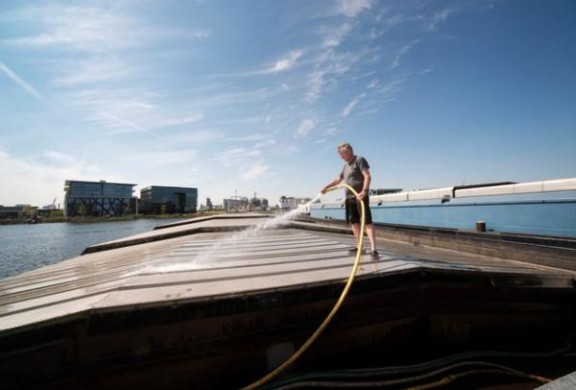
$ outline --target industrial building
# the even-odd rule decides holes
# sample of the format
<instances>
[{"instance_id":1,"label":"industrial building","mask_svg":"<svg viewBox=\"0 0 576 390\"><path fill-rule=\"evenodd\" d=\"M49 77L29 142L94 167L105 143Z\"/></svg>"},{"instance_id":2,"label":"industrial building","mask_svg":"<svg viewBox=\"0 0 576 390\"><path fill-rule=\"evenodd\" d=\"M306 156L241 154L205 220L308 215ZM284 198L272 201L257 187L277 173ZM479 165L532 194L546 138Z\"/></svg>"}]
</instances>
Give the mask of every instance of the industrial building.
<instances>
[{"instance_id":1,"label":"industrial building","mask_svg":"<svg viewBox=\"0 0 576 390\"><path fill-rule=\"evenodd\" d=\"M82 216L121 216L125 214L137 213L137 200L133 195L133 188L137 184L115 183L109 183L103 180L95 182L88 181L65 180L65 186L64 215L67 217Z\"/></svg>"},{"instance_id":2,"label":"industrial building","mask_svg":"<svg viewBox=\"0 0 576 390\"><path fill-rule=\"evenodd\" d=\"M163 214L186 213L195 213L197 210L198 188L161 186L150 186L140 190L140 212L147 214Z\"/></svg>"}]
</instances>

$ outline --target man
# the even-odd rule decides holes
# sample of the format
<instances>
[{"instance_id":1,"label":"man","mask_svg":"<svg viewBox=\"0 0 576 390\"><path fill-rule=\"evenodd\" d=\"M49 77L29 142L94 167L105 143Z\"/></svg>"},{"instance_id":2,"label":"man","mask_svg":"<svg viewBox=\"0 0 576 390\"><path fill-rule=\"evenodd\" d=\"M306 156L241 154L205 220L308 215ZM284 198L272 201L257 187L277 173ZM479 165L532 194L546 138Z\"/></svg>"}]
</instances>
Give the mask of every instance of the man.
<instances>
[{"instance_id":1,"label":"man","mask_svg":"<svg viewBox=\"0 0 576 390\"><path fill-rule=\"evenodd\" d=\"M359 202L363 202L365 206L365 226L367 235L371 245L371 250L370 254L373 259L378 259L378 254L375 244L375 231L372 219L369 201L369 189L371 180L370 167L365 158L354 155L352 145L345 143L338 146L337 151L345 163L339 176L327 185L321 190L322 194L326 193L328 189L341 183L342 181L357 191L358 195L356 197L353 192L346 188L346 222L351 225L352 231L356 240L356 247L350 249L350 253L356 253L360 237L361 221L361 207ZM363 254L365 250L361 247Z\"/></svg>"}]
</instances>

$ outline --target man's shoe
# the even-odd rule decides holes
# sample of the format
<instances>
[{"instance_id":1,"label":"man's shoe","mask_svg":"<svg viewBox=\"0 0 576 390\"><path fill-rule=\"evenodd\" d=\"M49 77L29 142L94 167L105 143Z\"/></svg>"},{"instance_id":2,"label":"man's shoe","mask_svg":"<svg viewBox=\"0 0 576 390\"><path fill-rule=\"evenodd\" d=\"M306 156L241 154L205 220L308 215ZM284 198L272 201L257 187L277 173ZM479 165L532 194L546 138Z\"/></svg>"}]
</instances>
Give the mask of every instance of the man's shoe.
<instances>
[{"instance_id":1,"label":"man's shoe","mask_svg":"<svg viewBox=\"0 0 576 390\"><path fill-rule=\"evenodd\" d=\"M348 249L348 253L351 254L356 254L358 250L358 248L356 247L352 247ZM364 254L366 253L365 249L361 249L361 253Z\"/></svg>"},{"instance_id":2,"label":"man's shoe","mask_svg":"<svg viewBox=\"0 0 576 390\"><path fill-rule=\"evenodd\" d=\"M375 260L379 259L379 254L377 250L372 250L370 253L371 258Z\"/></svg>"}]
</instances>

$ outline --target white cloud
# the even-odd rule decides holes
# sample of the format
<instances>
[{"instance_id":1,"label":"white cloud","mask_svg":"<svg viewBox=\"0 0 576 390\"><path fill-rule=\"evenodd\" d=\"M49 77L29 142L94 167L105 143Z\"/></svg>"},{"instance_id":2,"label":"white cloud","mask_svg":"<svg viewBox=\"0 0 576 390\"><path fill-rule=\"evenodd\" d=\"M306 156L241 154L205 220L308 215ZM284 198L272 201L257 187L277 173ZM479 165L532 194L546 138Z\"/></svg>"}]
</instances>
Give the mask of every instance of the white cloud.
<instances>
[{"instance_id":1,"label":"white cloud","mask_svg":"<svg viewBox=\"0 0 576 390\"><path fill-rule=\"evenodd\" d=\"M373 7L374 1L372 0L338 0L337 5L337 12L351 18L355 17L362 12L369 9Z\"/></svg>"},{"instance_id":2,"label":"white cloud","mask_svg":"<svg viewBox=\"0 0 576 390\"><path fill-rule=\"evenodd\" d=\"M302 137L306 136L315 128L317 123L315 119L304 119L296 131L296 136L298 137Z\"/></svg>"},{"instance_id":3,"label":"white cloud","mask_svg":"<svg viewBox=\"0 0 576 390\"><path fill-rule=\"evenodd\" d=\"M340 45L345 38L349 35L353 28L353 24L347 22L341 24L337 27L324 27L320 28L320 33L323 37L323 43L324 47L336 47Z\"/></svg>"},{"instance_id":4,"label":"white cloud","mask_svg":"<svg viewBox=\"0 0 576 390\"><path fill-rule=\"evenodd\" d=\"M302 56L304 54L304 50L298 49L296 50L291 50L285 55L280 59L276 61L273 65L268 65L263 69L255 71L252 71L234 75L236 77L245 75L252 76L257 75L276 74L280 73L285 72L295 67L297 62Z\"/></svg>"},{"instance_id":5,"label":"white cloud","mask_svg":"<svg viewBox=\"0 0 576 390\"><path fill-rule=\"evenodd\" d=\"M402 85L407 81L407 77L399 77L401 78L397 78L390 81L386 84L381 86L377 91L378 94L383 94L386 98L390 98L394 95L399 92Z\"/></svg>"},{"instance_id":6,"label":"white cloud","mask_svg":"<svg viewBox=\"0 0 576 390\"><path fill-rule=\"evenodd\" d=\"M360 99L364 98L367 94L362 94L352 99L344 108L341 112L340 115L342 117L347 117L351 113L354 108L360 101Z\"/></svg>"},{"instance_id":7,"label":"white cloud","mask_svg":"<svg viewBox=\"0 0 576 390\"><path fill-rule=\"evenodd\" d=\"M293 50L288 53L286 57L276 62L270 71L274 73L277 72L281 72L286 71L290 69L295 65L297 60L302 56L303 52L302 50Z\"/></svg>"},{"instance_id":8,"label":"white cloud","mask_svg":"<svg viewBox=\"0 0 576 390\"><path fill-rule=\"evenodd\" d=\"M448 17L455 11L450 9L446 9L439 12L435 13L432 17L427 20L427 28L432 31L436 30L440 24L444 23L448 18Z\"/></svg>"},{"instance_id":9,"label":"white cloud","mask_svg":"<svg viewBox=\"0 0 576 390\"><path fill-rule=\"evenodd\" d=\"M268 166L261 163L257 163L251 167L247 172L242 175L243 180L254 180L262 176L267 172L269 171L269 167Z\"/></svg>"},{"instance_id":10,"label":"white cloud","mask_svg":"<svg viewBox=\"0 0 576 390\"><path fill-rule=\"evenodd\" d=\"M345 74L352 69L355 64L363 57L364 53L361 51L352 53L348 52L344 53L337 53L332 49L326 49L317 58L315 64L316 69L309 75L308 82L308 91L306 97L309 102L313 103L331 86L336 86L339 77Z\"/></svg>"},{"instance_id":11,"label":"white cloud","mask_svg":"<svg viewBox=\"0 0 576 390\"><path fill-rule=\"evenodd\" d=\"M379 80L375 79L371 81L370 82L367 86L367 89L373 89L378 88L379 84L380 84Z\"/></svg>"}]
</instances>

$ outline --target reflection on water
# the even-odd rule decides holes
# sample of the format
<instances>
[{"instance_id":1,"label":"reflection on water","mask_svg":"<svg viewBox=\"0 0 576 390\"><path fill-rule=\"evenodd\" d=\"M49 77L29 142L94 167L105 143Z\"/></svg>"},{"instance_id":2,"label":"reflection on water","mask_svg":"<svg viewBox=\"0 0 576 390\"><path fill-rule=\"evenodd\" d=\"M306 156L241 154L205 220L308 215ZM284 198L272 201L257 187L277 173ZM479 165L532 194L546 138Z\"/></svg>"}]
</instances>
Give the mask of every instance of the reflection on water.
<instances>
[{"instance_id":1,"label":"reflection on water","mask_svg":"<svg viewBox=\"0 0 576 390\"><path fill-rule=\"evenodd\" d=\"M153 230L155 226L166 224L182 220L178 219L144 220L109 222L81 224L59 223L51 223L28 225L0 225L0 278L8 277L77 256L88 246L129 236Z\"/></svg>"}]
</instances>

